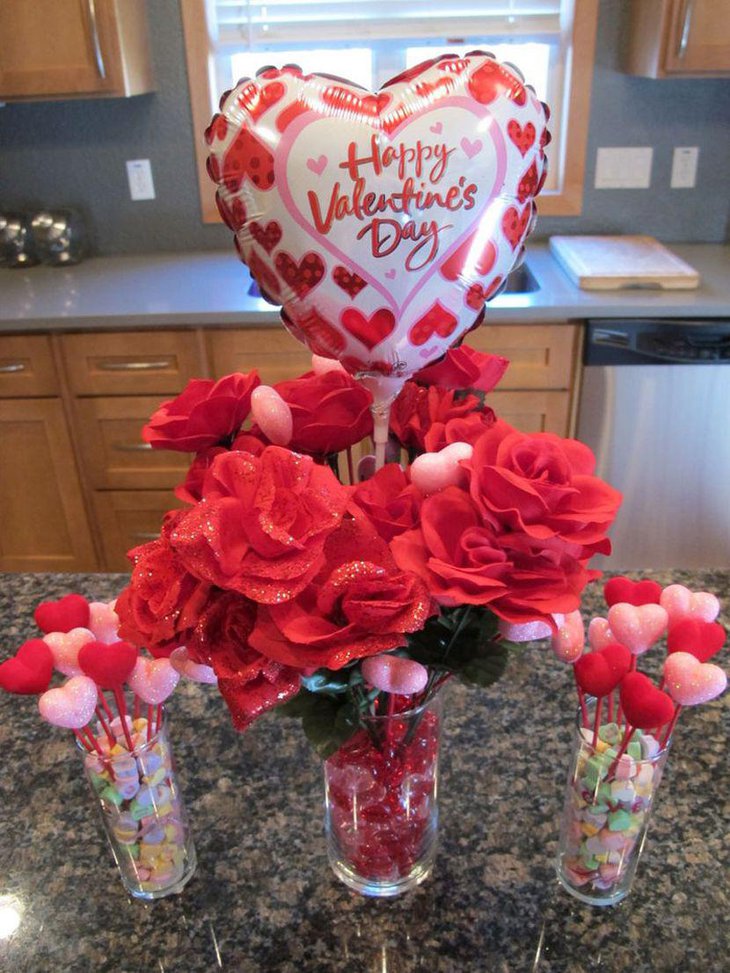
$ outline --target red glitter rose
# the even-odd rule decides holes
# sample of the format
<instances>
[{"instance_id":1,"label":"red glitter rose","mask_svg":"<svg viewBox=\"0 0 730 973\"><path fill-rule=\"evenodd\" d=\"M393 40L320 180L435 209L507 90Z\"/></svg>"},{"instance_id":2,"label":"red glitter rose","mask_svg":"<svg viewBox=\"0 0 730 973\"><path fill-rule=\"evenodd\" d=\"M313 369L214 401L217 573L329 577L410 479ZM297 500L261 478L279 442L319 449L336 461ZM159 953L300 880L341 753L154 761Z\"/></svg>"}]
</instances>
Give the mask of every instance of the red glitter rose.
<instances>
[{"instance_id":1,"label":"red glitter rose","mask_svg":"<svg viewBox=\"0 0 730 973\"><path fill-rule=\"evenodd\" d=\"M417 526L419 519L419 512L422 496L418 490L411 485L408 477L397 463L389 463L376 472L373 477L357 485L351 502L363 511L380 536L387 542L397 535Z\"/></svg>"},{"instance_id":2,"label":"red glitter rose","mask_svg":"<svg viewBox=\"0 0 730 973\"><path fill-rule=\"evenodd\" d=\"M187 648L198 660L212 666L218 678L218 688L231 714L234 727L238 730L244 730L263 713L293 697L299 691L301 674L298 670L263 657L247 643L254 626L257 608L255 604L237 593L217 591L201 616Z\"/></svg>"},{"instance_id":3,"label":"red glitter rose","mask_svg":"<svg viewBox=\"0 0 730 973\"><path fill-rule=\"evenodd\" d=\"M471 462L471 493L474 500L497 530L522 533L548 547L551 540L560 541L578 560L586 560L596 553L610 554L610 542L605 534L614 519L621 501L621 493L594 475L595 459L590 449L580 442L548 433L527 434L519 432L501 419L482 435L475 444Z\"/></svg>"},{"instance_id":4,"label":"red glitter rose","mask_svg":"<svg viewBox=\"0 0 730 973\"><path fill-rule=\"evenodd\" d=\"M422 385L434 385L448 389L474 389L489 393L499 382L509 366L509 361L503 357L480 352L466 345L450 349L441 360L422 369L414 375L413 380Z\"/></svg>"},{"instance_id":5,"label":"red glitter rose","mask_svg":"<svg viewBox=\"0 0 730 973\"><path fill-rule=\"evenodd\" d=\"M434 609L427 587L416 576L397 567L386 544L364 518L344 520L340 529L330 535L325 546L325 565L309 586L290 602L260 607L249 645L270 659L302 669L325 667L337 670L353 660L389 650L405 643L405 633L419 630Z\"/></svg>"},{"instance_id":6,"label":"red glitter rose","mask_svg":"<svg viewBox=\"0 0 730 973\"><path fill-rule=\"evenodd\" d=\"M465 442L473 445L482 434L496 421L496 417L492 409L487 407L462 417L461 416L449 419L445 422L434 422L430 427L424 438L424 447L427 452L437 452L454 442Z\"/></svg>"},{"instance_id":7,"label":"red glitter rose","mask_svg":"<svg viewBox=\"0 0 730 973\"><path fill-rule=\"evenodd\" d=\"M472 394L461 395L458 399L454 390L442 389L434 386L426 388L409 381L404 386L391 408L390 423L391 430L404 447L425 450L426 437L434 424L444 425L455 418L463 418L479 409L481 404L479 398Z\"/></svg>"},{"instance_id":8,"label":"red glitter rose","mask_svg":"<svg viewBox=\"0 0 730 973\"><path fill-rule=\"evenodd\" d=\"M274 387L291 409L293 422L293 435L289 445L291 449L313 455L320 456L339 452L358 443L372 433L373 423L371 411L372 396L365 388L343 371L333 370L323 374L309 373L297 379L278 383Z\"/></svg>"},{"instance_id":9,"label":"red glitter rose","mask_svg":"<svg viewBox=\"0 0 730 973\"><path fill-rule=\"evenodd\" d=\"M312 459L275 446L268 446L258 457L242 452L227 452L216 457L206 474L200 503L181 517L171 535L172 544L186 568L197 577L221 588L237 591L258 602L273 603L290 599L305 587L323 564L323 546L329 534L339 526L347 504L350 490L340 484L328 468L316 465Z\"/></svg>"},{"instance_id":10,"label":"red glitter rose","mask_svg":"<svg viewBox=\"0 0 730 973\"><path fill-rule=\"evenodd\" d=\"M154 414L142 432L143 439L155 448L194 452L218 445L228 445L250 413L251 392L261 383L255 370L245 375L240 373L230 374L216 382L212 380L191 380L183 392L174 399L164 402Z\"/></svg>"},{"instance_id":11,"label":"red glitter rose","mask_svg":"<svg viewBox=\"0 0 730 973\"><path fill-rule=\"evenodd\" d=\"M189 574L171 546L167 535L183 513L176 511L166 515L169 519L160 538L130 551L128 555L134 564L130 582L117 599L115 609L120 619L119 637L140 647L147 648L154 657L168 656L178 646L185 643L208 599L210 585Z\"/></svg>"}]
</instances>

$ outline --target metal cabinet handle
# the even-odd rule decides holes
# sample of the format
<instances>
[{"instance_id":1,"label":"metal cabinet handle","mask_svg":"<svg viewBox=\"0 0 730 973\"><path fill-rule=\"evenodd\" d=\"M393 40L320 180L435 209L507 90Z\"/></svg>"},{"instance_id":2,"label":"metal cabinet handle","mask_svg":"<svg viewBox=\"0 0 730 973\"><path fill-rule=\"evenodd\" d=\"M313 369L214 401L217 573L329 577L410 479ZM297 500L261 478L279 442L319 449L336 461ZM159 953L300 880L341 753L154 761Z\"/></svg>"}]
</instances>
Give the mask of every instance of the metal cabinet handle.
<instances>
[{"instance_id":1,"label":"metal cabinet handle","mask_svg":"<svg viewBox=\"0 0 730 973\"><path fill-rule=\"evenodd\" d=\"M91 38L97 70L99 75L102 80L106 80L106 70L100 43L96 13L95 0L87 0L87 6L91 31Z\"/></svg>"},{"instance_id":2,"label":"metal cabinet handle","mask_svg":"<svg viewBox=\"0 0 730 973\"><path fill-rule=\"evenodd\" d=\"M152 445L145 442L133 442L131 443L114 443L113 448L120 451L129 451L131 452L152 450Z\"/></svg>"},{"instance_id":3,"label":"metal cabinet handle","mask_svg":"<svg viewBox=\"0 0 730 973\"><path fill-rule=\"evenodd\" d=\"M159 538L160 534L153 532L136 532L131 534L131 538L137 540L154 540Z\"/></svg>"},{"instance_id":4,"label":"metal cabinet handle","mask_svg":"<svg viewBox=\"0 0 730 973\"><path fill-rule=\"evenodd\" d=\"M0 366L0 373L6 374L13 373L17 373L26 370L26 365L22 362L14 362L6 365Z\"/></svg>"},{"instance_id":5,"label":"metal cabinet handle","mask_svg":"<svg viewBox=\"0 0 730 973\"><path fill-rule=\"evenodd\" d=\"M98 370L115 371L134 371L151 370L165 368L171 366L171 359L156 361L144 361L122 362L102 361L97 364Z\"/></svg>"},{"instance_id":6,"label":"metal cabinet handle","mask_svg":"<svg viewBox=\"0 0 730 973\"><path fill-rule=\"evenodd\" d=\"M683 17L681 33L677 44L676 55L679 59L685 56L689 40L693 8L693 0L686 0Z\"/></svg>"}]
</instances>

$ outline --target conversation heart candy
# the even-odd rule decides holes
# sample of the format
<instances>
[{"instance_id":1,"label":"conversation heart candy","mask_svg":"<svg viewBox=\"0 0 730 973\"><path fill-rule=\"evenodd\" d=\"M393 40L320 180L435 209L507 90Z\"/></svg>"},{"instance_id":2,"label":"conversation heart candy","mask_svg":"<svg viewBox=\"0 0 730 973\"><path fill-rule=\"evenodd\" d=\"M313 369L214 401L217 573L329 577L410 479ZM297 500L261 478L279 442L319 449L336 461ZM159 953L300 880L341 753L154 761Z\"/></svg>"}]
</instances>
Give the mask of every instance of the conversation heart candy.
<instances>
[{"instance_id":1,"label":"conversation heart candy","mask_svg":"<svg viewBox=\"0 0 730 973\"><path fill-rule=\"evenodd\" d=\"M66 632L52 632L44 636L43 641L48 645L52 652L55 668L64 674L71 676L80 674L81 670L78 661L78 654L83 645L95 640L94 634L87 628L79 627Z\"/></svg>"},{"instance_id":2,"label":"conversation heart candy","mask_svg":"<svg viewBox=\"0 0 730 973\"><path fill-rule=\"evenodd\" d=\"M623 603L612 606L608 613L608 623L617 640L628 648L635 655L641 654L653 645L667 630L668 618L666 610L659 605L651 604L636 606Z\"/></svg>"},{"instance_id":3,"label":"conversation heart candy","mask_svg":"<svg viewBox=\"0 0 730 973\"><path fill-rule=\"evenodd\" d=\"M181 676L173 667L169 659L164 658L152 660L139 655L127 683L133 691L145 702L152 705L158 705L168 698L175 688Z\"/></svg>"},{"instance_id":4,"label":"conversation heart candy","mask_svg":"<svg viewBox=\"0 0 730 973\"><path fill-rule=\"evenodd\" d=\"M428 680L428 670L416 661L386 654L382 654L365 659L362 663L362 673L364 680L381 691L405 695L416 693L424 689Z\"/></svg>"},{"instance_id":5,"label":"conversation heart candy","mask_svg":"<svg viewBox=\"0 0 730 973\"><path fill-rule=\"evenodd\" d=\"M684 706L697 705L714 699L725 690L727 683L726 673L718 666L710 663L702 663L693 655L683 652L677 652L668 656L664 665L664 675L668 692L676 702Z\"/></svg>"},{"instance_id":6,"label":"conversation heart candy","mask_svg":"<svg viewBox=\"0 0 730 973\"><path fill-rule=\"evenodd\" d=\"M53 672L53 657L50 647L41 639L31 639L20 646L15 655L0 665L0 687L10 693L25 695L34 695L48 690Z\"/></svg>"},{"instance_id":7,"label":"conversation heart candy","mask_svg":"<svg viewBox=\"0 0 730 973\"><path fill-rule=\"evenodd\" d=\"M97 686L93 680L83 674L70 678L63 686L51 689L41 695L38 702L39 711L43 719L54 725L72 729L78 729L86 725L92 718L97 702Z\"/></svg>"},{"instance_id":8,"label":"conversation heart candy","mask_svg":"<svg viewBox=\"0 0 730 973\"><path fill-rule=\"evenodd\" d=\"M707 592L693 592L680 584L673 584L665 588L662 592L660 600L661 606L666 610L671 622L684 618L693 618L707 622L713 622L718 616L720 609L720 602L714 594Z\"/></svg>"}]
</instances>

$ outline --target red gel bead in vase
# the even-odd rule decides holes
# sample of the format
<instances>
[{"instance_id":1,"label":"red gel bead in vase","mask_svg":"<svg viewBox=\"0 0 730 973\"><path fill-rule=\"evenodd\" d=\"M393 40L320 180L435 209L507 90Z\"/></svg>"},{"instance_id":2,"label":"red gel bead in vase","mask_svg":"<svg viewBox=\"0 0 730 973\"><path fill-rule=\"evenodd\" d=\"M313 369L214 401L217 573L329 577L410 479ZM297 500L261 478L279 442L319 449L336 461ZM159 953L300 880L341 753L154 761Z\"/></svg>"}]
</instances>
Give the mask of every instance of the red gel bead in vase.
<instances>
[{"instance_id":1,"label":"red gel bead in vase","mask_svg":"<svg viewBox=\"0 0 730 973\"><path fill-rule=\"evenodd\" d=\"M402 710L407 698L396 697L396 715L369 718L368 727L359 731L325 762L326 828L330 862L337 876L349 886L366 895L383 896L396 895L422 882L430 872L434 860L438 820L437 785L441 701L438 697L417 710Z\"/></svg>"}]
</instances>

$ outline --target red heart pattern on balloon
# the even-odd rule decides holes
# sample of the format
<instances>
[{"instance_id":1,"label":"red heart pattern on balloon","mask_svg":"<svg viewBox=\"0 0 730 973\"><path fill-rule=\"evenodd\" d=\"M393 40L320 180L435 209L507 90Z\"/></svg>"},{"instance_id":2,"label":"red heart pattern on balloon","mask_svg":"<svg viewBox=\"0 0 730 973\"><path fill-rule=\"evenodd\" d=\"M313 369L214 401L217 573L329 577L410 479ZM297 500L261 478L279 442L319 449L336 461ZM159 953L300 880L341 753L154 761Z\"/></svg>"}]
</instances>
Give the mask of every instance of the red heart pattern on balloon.
<instances>
[{"instance_id":1,"label":"red heart pattern on balloon","mask_svg":"<svg viewBox=\"0 0 730 973\"><path fill-rule=\"evenodd\" d=\"M373 348L384 340L392 331L395 326L395 320L391 311L386 308L377 309L370 317L353 308L349 308L342 314L342 322L347 332L356 338L369 349Z\"/></svg>"},{"instance_id":2,"label":"red heart pattern on balloon","mask_svg":"<svg viewBox=\"0 0 730 973\"><path fill-rule=\"evenodd\" d=\"M236 246L266 298L283 303L282 317L293 334L317 352L362 365L362 371L383 372L387 367L398 383L441 355L466 333L518 258L518 248L533 226L533 201L546 172L537 134L545 131L546 110L510 67L485 54L473 53L465 57L445 55L409 69L374 93L342 80L303 73L296 68L269 69L223 96L220 115L209 128L211 177L217 182L221 212L236 234ZM330 328L340 334L335 343Z\"/></svg>"},{"instance_id":3,"label":"red heart pattern on balloon","mask_svg":"<svg viewBox=\"0 0 730 973\"><path fill-rule=\"evenodd\" d=\"M49 687L53 672L53 655L48 645L41 639L32 639L21 645L14 656L0 664L0 687L10 693L25 695L33 695L45 692Z\"/></svg>"},{"instance_id":4,"label":"red heart pattern on balloon","mask_svg":"<svg viewBox=\"0 0 730 973\"><path fill-rule=\"evenodd\" d=\"M582 690L591 696L602 697L611 693L629 671L631 666L631 653L626 647L618 643L613 643L600 650L587 653L578 658L574 665L575 677Z\"/></svg>"},{"instance_id":5,"label":"red heart pattern on balloon","mask_svg":"<svg viewBox=\"0 0 730 973\"><path fill-rule=\"evenodd\" d=\"M668 694L658 689L648 677L642 673L634 671L624 676L620 686L620 700L626 719L630 726L644 730L650 730L664 725L670 721L674 713L674 703Z\"/></svg>"},{"instance_id":6,"label":"red heart pattern on balloon","mask_svg":"<svg viewBox=\"0 0 730 973\"><path fill-rule=\"evenodd\" d=\"M84 674L93 680L100 688L109 690L118 689L128 678L135 667L138 656L138 651L136 647L127 642L119 641L107 644L99 641L94 641L86 644L79 650L78 657L79 666Z\"/></svg>"},{"instance_id":7,"label":"red heart pattern on balloon","mask_svg":"<svg viewBox=\"0 0 730 973\"><path fill-rule=\"evenodd\" d=\"M80 628L88 625L90 611L88 602L83 596L76 594L69 594L56 601L48 601L40 603L35 609L34 616L36 623L43 633L57 632L66 633L75 628Z\"/></svg>"},{"instance_id":8,"label":"red heart pattern on balloon","mask_svg":"<svg viewBox=\"0 0 730 973\"><path fill-rule=\"evenodd\" d=\"M609 608L616 604L625 603L636 607L647 604L659 604L662 590L661 585L651 579L646 579L636 582L624 576L618 576L607 581L603 588L604 598Z\"/></svg>"}]
</instances>

